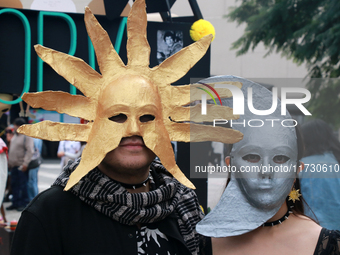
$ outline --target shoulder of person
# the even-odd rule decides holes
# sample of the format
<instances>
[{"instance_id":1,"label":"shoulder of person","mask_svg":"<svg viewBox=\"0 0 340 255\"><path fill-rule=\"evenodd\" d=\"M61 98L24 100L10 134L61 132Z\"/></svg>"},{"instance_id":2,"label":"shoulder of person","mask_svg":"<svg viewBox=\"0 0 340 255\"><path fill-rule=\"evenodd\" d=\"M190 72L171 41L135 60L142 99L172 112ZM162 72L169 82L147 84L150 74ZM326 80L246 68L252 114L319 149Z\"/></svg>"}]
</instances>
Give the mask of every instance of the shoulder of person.
<instances>
[{"instance_id":1,"label":"shoulder of person","mask_svg":"<svg viewBox=\"0 0 340 255\"><path fill-rule=\"evenodd\" d=\"M320 233L322 229L322 227L313 220L306 216L302 215L292 215L287 219L291 218L294 222L295 227L293 228L295 232L295 234L301 238L305 239L307 241L312 239L317 240L320 235Z\"/></svg>"},{"instance_id":2,"label":"shoulder of person","mask_svg":"<svg viewBox=\"0 0 340 255\"><path fill-rule=\"evenodd\" d=\"M296 224L302 227L304 226L305 228L321 230L322 227L316 222L307 216L303 215L298 215L294 214L290 216L293 216L296 220Z\"/></svg>"},{"instance_id":3,"label":"shoulder of person","mask_svg":"<svg viewBox=\"0 0 340 255\"><path fill-rule=\"evenodd\" d=\"M34 144L34 139L33 138L29 136L19 134L21 135L19 136L22 136L26 144Z\"/></svg>"},{"instance_id":4,"label":"shoulder of person","mask_svg":"<svg viewBox=\"0 0 340 255\"><path fill-rule=\"evenodd\" d=\"M66 213L73 208L78 204L83 203L80 199L74 195L69 191L63 191L63 187L57 186L52 186L52 187L38 194L26 208L25 211L32 213L37 216L42 215L53 215L62 213Z\"/></svg>"}]
</instances>

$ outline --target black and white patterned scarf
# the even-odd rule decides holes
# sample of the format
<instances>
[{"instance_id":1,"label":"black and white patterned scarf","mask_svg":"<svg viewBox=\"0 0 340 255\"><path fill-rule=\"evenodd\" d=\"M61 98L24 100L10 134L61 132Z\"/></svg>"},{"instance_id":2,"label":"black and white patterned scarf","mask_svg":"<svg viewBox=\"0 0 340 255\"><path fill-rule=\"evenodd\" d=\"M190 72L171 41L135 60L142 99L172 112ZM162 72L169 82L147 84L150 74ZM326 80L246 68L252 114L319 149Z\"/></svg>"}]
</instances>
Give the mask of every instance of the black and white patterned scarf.
<instances>
[{"instance_id":1,"label":"black and white patterned scarf","mask_svg":"<svg viewBox=\"0 0 340 255\"><path fill-rule=\"evenodd\" d=\"M196 224L202 219L204 215L200 209L197 197L194 191L184 186L168 173L166 169L158 162L153 161L150 168L152 176L158 186L155 190L139 193L130 193L118 183L109 178L97 168L91 171L77 184L69 190L83 201L105 215L123 224L130 225L134 225L137 223L150 223L162 220L174 212L177 216L179 228L184 240L192 254L199 254L200 236L195 229ZM54 183L53 186L60 186L65 187L71 173L75 170L79 163L80 159L76 161L68 164Z\"/></svg>"}]
</instances>

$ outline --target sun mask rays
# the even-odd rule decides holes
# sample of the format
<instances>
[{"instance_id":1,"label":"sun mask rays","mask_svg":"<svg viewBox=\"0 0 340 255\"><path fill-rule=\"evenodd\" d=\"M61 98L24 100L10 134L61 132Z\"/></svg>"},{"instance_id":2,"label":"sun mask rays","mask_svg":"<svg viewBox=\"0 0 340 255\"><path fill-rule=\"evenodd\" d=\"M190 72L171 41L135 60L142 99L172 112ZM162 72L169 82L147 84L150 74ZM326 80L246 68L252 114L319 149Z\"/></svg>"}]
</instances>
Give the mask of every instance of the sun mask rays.
<instances>
[{"instance_id":1,"label":"sun mask rays","mask_svg":"<svg viewBox=\"0 0 340 255\"><path fill-rule=\"evenodd\" d=\"M83 141L87 142L79 165L72 174L65 189L68 190L78 182L90 171L100 164L107 154L118 146L123 137L138 135L142 137L146 146L156 154L167 169L181 182L191 188L195 188L177 166L170 141L221 141L231 143L239 141L242 137L241 133L223 128L217 128L196 124L180 123L190 121L190 116L195 116L194 122L206 121L212 118L199 118L199 106L193 107L184 107L196 97L190 97L190 85L176 87L171 84L184 76L204 55L209 47L212 36L207 36L176 53L159 65L153 68L149 68L150 47L146 37L146 31L147 21L144 0L136 0L129 15L127 27L128 33L127 51L128 57L128 63L126 67L114 49L107 33L98 22L88 7L85 11L85 24L95 50L101 74L95 71L81 59L38 45L35 48L39 56L57 72L81 91L85 96L76 96L63 92L46 92L25 94L23 98L28 104L48 110L52 110L89 120L88 125L74 124L53 123L47 121L32 125L26 125L20 128L19 132L38 138L55 141L68 140ZM208 110L222 113L225 118L234 119L238 117L231 114L231 109L227 109L221 106L208 106ZM127 123L123 125L110 120L114 113L119 115L122 104L127 116ZM149 113L148 105L153 105L155 119L153 123L139 123L140 117ZM232 96L227 93L221 91L221 96Z\"/></svg>"}]
</instances>

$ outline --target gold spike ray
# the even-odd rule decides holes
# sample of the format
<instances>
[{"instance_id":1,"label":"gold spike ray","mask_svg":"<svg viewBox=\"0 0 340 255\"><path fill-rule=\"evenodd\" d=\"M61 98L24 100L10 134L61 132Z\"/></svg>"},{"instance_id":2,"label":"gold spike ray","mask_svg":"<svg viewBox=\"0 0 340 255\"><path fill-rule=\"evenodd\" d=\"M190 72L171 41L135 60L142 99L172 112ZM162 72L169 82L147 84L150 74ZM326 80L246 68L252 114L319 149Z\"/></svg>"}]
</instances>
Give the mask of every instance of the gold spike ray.
<instances>
[{"instance_id":1,"label":"gold spike ray","mask_svg":"<svg viewBox=\"0 0 340 255\"><path fill-rule=\"evenodd\" d=\"M102 27L92 13L89 7L85 7L85 21L87 32L90 37L96 53L98 63L101 73L105 76L113 76L121 72L125 69L125 65L117 53L112 44L108 34Z\"/></svg>"}]
</instances>

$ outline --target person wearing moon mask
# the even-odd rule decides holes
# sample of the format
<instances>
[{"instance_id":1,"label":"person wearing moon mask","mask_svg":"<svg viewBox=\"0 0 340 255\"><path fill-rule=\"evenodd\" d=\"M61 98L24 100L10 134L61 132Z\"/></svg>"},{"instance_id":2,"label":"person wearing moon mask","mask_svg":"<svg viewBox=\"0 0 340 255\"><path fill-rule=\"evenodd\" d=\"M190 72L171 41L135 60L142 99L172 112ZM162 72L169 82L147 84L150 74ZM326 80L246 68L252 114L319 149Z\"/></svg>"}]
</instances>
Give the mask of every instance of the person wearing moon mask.
<instances>
[{"instance_id":1,"label":"person wearing moon mask","mask_svg":"<svg viewBox=\"0 0 340 255\"><path fill-rule=\"evenodd\" d=\"M304 215L300 186L297 175L304 167L304 163L299 161L303 155L303 144L300 133L289 115L281 115L280 102L278 102L276 110L269 115L253 115L245 104L245 114L237 122L243 124L233 124L232 128L241 131L244 135L244 139L233 145L230 154L225 160L227 165L231 166L236 171L232 171L225 190L217 205L196 227L197 232L203 235L212 237L213 251L214 255L231 254L245 254L249 255L266 254L304 254L309 255L340 254L340 232L323 228L314 221ZM243 83L242 90L245 97L245 102L252 101L253 107L258 110L266 110L271 109L273 100L272 93L264 87L248 80L233 76L221 76L207 79L201 82L232 81L239 81ZM223 104L232 105L232 100L223 100ZM248 89L252 89L252 98L249 98Z\"/></svg>"}]
</instances>

